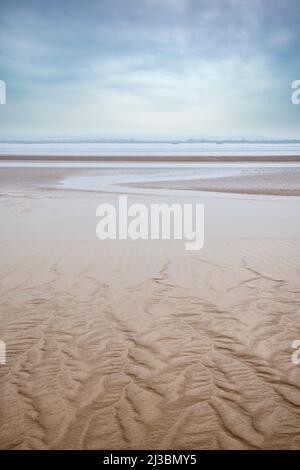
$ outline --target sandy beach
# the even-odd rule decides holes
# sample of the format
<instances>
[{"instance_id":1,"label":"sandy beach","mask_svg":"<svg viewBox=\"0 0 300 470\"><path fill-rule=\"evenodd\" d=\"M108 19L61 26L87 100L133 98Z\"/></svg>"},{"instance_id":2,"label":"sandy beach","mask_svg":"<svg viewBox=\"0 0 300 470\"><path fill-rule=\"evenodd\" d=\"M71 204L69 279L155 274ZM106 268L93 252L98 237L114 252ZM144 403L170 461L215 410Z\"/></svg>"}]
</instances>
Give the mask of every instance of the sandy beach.
<instances>
[{"instance_id":1,"label":"sandy beach","mask_svg":"<svg viewBox=\"0 0 300 470\"><path fill-rule=\"evenodd\" d=\"M300 339L300 284L299 169L264 169L258 174L226 174L217 178L211 168L187 170L183 180L174 168L174 180L160 173L157 181L144 170L125 168L120 178L120 169L21 166L0 166L1 261L0 266L0 336L7 344L7 365L0 365L0 449L300 449L300 368L291 361L293 340ZM206 205L206 235L204 249L188 253L180 241L98 241L95 235L97 205L104 201L114 201L121 190L136 201L177 201L196 200ZM132 173L138 171L147 175L133 178ZM89 189L85 181L95 181Z\"/></svg>"},{"instance_id":2,"label":"sandy beach","mask_svg":"<svg viewBox=\"0 0 300 470\"><path fill-rule=\"evenodd\" d=\"M97 468L118 465L128 468L205 464L214 459L244 458L253 464L272 453L262 454L261 450L300 450L300 0L140 0L42 1L0 0L0 461L3 467L31 465L28 459L63 465L63 450L92 450L96 452L67 452L67 465L94 462ZM274 453L276 461L292 468L294 452ZM244 450L248 452L225 453L221 450Z\"/></svg>"}]
</instances>

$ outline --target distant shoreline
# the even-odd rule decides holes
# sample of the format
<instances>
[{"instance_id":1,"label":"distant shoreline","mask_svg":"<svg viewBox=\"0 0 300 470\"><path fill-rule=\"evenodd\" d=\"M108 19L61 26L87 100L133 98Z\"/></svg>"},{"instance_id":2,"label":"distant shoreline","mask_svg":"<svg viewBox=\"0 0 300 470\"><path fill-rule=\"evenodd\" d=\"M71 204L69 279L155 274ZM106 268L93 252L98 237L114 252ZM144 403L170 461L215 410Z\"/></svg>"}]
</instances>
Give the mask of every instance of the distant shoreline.
<instances>
[{"instance_id":1,"label":"distant shoreline","mask_svg":"<svg viewBox=\"0 0 300 470\"><path fill-rule=\"evenodd\" d=\"M258 162L271 163L282 162L286 163L293 162L300 162L300 155L290 155L270 156L266 155L256 156L247 155L221 156L157 156L153 155L130 156L102 156L90 156L68 155L0 155L0 161L37 161L44 162L48 161L61 162L131 162L171 162L194 163L201 163L214 162L218 163L247 162L247 163L251 162L255 163Z\"/></svg>"}]
</instances>

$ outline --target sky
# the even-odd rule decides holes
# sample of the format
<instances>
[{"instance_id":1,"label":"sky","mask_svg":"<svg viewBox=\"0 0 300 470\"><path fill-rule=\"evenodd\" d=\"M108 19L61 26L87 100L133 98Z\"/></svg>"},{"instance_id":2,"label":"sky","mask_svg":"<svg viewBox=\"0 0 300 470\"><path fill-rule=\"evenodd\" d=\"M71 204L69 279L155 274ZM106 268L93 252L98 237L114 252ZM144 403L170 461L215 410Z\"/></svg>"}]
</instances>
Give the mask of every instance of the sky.
<instances>
[{"instance_id":1,"label":"sky","mask_svg":"<svg viewBox=\"0 0 300 470\"><path fill-rule=\"evenodd\" d=\"M0 0L0 79L6 82L6 105L0 105L0 135L95 135L115 138L162 137L247 137L300 138L300 107L291 103L291 82L300 78L300 1L295 0L68 0Z\"/></svg>"}]
</instances>

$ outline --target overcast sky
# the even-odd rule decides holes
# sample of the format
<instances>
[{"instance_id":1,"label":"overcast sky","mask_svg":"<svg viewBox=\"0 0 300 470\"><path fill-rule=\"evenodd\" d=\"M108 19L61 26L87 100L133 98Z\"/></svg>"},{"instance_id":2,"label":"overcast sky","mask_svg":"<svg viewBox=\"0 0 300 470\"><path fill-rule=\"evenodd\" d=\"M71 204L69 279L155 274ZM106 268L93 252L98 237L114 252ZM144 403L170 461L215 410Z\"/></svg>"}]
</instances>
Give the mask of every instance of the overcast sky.
<instances>
[{"instance_id":1,"label":"overcast sky","mask_svg":"<svg viewBox=\"0 0 300 470\"><path fill-rule=\"evenodd\" d=\"M0 134L97 134L101 136L235 136L267 136L277 138L300 138L300 107L291 104L291 82L300 78L300 0L74 0L70 1L52 0L0 0L0 78L7 83L7 105L0 105Z\"/></svg>"}]
</instances>

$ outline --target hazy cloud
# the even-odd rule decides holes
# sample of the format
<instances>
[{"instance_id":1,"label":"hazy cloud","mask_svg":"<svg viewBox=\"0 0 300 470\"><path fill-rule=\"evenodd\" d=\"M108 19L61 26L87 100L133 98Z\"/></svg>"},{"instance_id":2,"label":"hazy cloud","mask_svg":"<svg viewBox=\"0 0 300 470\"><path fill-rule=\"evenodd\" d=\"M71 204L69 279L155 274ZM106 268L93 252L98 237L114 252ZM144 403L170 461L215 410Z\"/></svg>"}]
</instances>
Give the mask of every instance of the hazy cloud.
<instances>
[{"instance_id":1,"label":"hazy cloud","mask_svg":"<svg viewBox=\"0 0 300 470\"><path fill-rule=\"evenodd\" d=\"M206 135L255 134L288 137L299 136L300 114L290 105L290 82L299 77L300 3L296 0L125 0L72 1L67 3L29 0L25 3L17 0L1 0L0 15L0 78L7 82L7 105L1 108L0 123L2 133L92 133L121 135L154 134Z\"/></svg>"}]
</instances>

